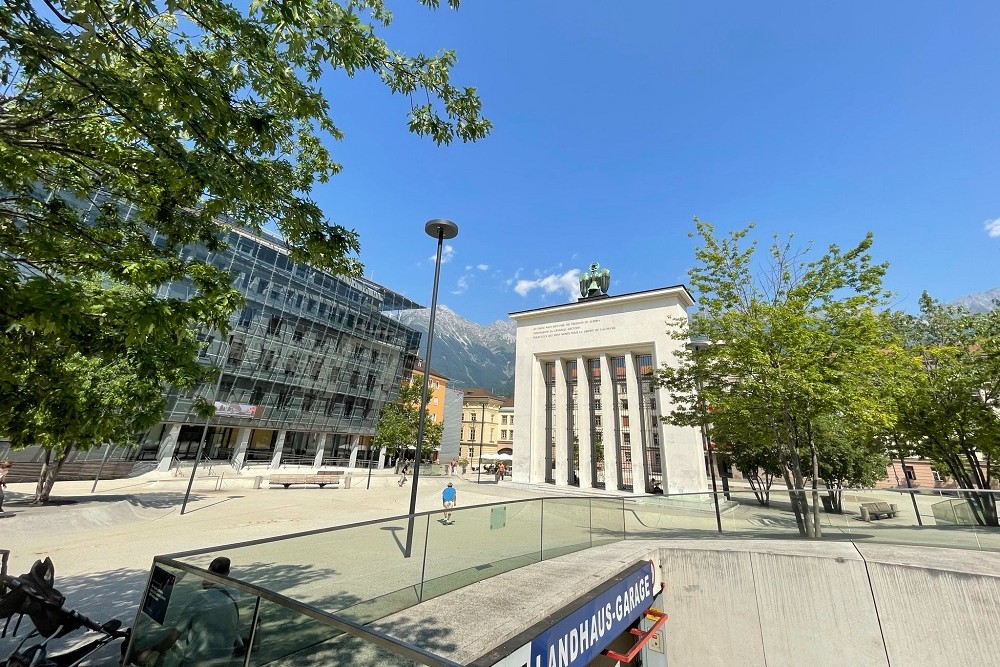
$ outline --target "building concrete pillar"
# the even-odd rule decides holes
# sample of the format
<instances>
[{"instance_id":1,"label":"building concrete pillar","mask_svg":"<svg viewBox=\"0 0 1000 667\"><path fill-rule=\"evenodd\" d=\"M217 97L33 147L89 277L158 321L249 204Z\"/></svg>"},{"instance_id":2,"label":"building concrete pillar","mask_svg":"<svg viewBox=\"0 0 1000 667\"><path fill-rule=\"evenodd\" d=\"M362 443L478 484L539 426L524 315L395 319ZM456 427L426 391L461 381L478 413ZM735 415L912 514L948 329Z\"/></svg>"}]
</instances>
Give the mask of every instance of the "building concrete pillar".
<instances>
[{"instance_id":1,"label":"building concrete pillar","mask_svg":"<svg viewBox=\"0 0 1000 667\"><path fill-rule=\"evenodd\" d=\"M517 431L515 437L514 456L520 458L519 447L520 443L527 441L525 452L530 458L530 468L529 483L540 484L545 483L549 473L550 462L547 457L548 447L548 435L546 431L546 419L545 408L547 388L544 363L537 358L533 360L530 382L531 386L530 405L525 406L525 412L530 415L530 421ZM515 465L515 481L519 481L516 476L519 466ZM515 411L518 404L515 400Z\"/></svg>"},{"instance_id":2,"label":"building concrete pillar","mask_svg":"<svg viewBox=\"0 0 1000 667\"><path fill-rule=\"evenodd\" d=\"M604 449L605 465L605 489L610 490L619 490L621 486L621 478L619 466L619 457L620 437L618 425L615 418L615 396L611 363L609 354L602 353L600 359L601 364L600 379L600 392L602 423L602 444Z\"/></svg>"},{"instance_id":3,"label":"building concrete pillar","mask_svg":"<svg viewBox=\"0 0 1000 667\"><path fill-rule=\"evenodd\" d=\"M327 437L327 433L319 433L314 436L316 439L316 453L314 459L314 467L318 468L322 466L325 450L325 445Z\"/></svg>"},{"instance_id":4,"label":"building concrete pillar","mask_svg":"<svg viewBox=\"0 0 1000 667\"><path fill-rule=\"evenodd\" d=\"M350 445L351 449L348 467L351 468L355 468L356 466L357 457L360 445L360 436L355 434L350 436ZM419 451L417 453L419 456Z\"/></svg>"},{"instance_id":5,"label":"building concrete pillar","mask_svg":"<svg viewBox=\"0 0 1000 667\"><path fill-rule=\"evenodd\" d=\"M382 470L385 466L386 459L387 455L387 448L382 446L379 450L379 456L378 460L377 469Z\"/></svg>"},{"instance_id":6,"label":"building concrete pillar","mask_svg":"<svg viewBox=\"0 0 1000 667\"><path fill-rule=\"evenodd\" d=\"M279 468L281 461L284 446L287 432L285 429L278 431L271 463L270 468L275 469Z\"/></svg>"},{"instance_id":7,"label":"building concrete pillar","mask_svg":"<svg viewBox=\"0 0 1000 667\"><path fill-rule=\"evenodd\" d=\"M245 462L247 450L253 429L247 428L242 428L238 430L237 443L233 453L232 462L237 471L241 470Z\"/></svg>"},{"instance_id":8,"label":"building concrete pillar","mask_svg":"<svg viewBox=\"0 0 1000 667\"><path fill-rule=\"evenodd\" d=\"M635 355L629 350L625 356L625 366L629 421L629 429L631 444L633 493L646 493L649 485L649 481L645 457L644 428L642 422L642 414L641 397L636 370Z\"/></svg>"},{"instance_id":9,"label":"building concrete pillar","mask_svg":"<svg viewBox=\"0 0 1000 667\"><path fill-rule=\"evenodd\" d=\"M157 470L161 472L169 471L176 448L181 428L181 424L172 424L166 434L161 441L157 456L158 461L157 466Z\"/></svg>"},{"instance_id":10,"label":"building concrete pillar","mask_svg":"<svg viewBox=\"0 0 1000 667\"><path fill-rule=\"evenodd\" d=\"M586 360L582 355L577 357L577 415L576 413L579 453L579 483L581 489L593 488L594 484L593 451L591 433L591 400L589 378L589 368Z\"/></svg>"},{"instance_id":11,"label":"building concrete pillar","mask_svg":"<svg viewBox=\"0 0 1000 667\"><path fill-rule=\"evenodd\" d=\"M557 358L555 362L555 397L552 422L555 445L555 460L554 481L557 486L566 486L572 481L574 473L574 465L572 454L571 432L568 417L568 396L565 363L563 359Z\"/></svg>"}]
</instances>

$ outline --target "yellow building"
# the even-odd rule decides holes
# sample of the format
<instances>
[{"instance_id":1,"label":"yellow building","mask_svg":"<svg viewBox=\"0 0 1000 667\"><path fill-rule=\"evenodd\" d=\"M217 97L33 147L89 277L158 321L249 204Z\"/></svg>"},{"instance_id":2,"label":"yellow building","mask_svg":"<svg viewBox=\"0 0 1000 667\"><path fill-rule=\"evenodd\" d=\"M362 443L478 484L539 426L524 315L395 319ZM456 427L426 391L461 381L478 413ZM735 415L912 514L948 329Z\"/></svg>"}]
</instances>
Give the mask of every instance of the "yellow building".
<instances>
[{"instance_id":1,"label":"yellow building","mask_svg":"<svg viewBox=\"0 0 1000 667\"><path fill-rule=\"evenodd\" d=\"M500 434L497 442L498 454L513 455L514 425L514 403L513 399L506 399L501 407L499 412L500 418Z\"/></svg>"},{"instance_id":2,"label":"yellow building","mask_svg":"<svg viewBox=\"0 0 1000 667\"><path fill-rule=\"evenodd\" d=\"M448 378L430 369L428 382L429 394L427 407L428 419L434 423L444 423L444 405ZM412 380L416 382L422 386L425 365L423 359L418 359L411 376Z\"/></svg>"},{"instance_id":3,"label":"yellow building","mask_svg":"<svg viewBox=\"0 0 1000 667\"><path fill-rule=\"evenodd\" d=\"M481 388L470 388L465 390L463 400L462 427L460 445L461 455L470 460L472 467L478 467L481 455L487 464L492 462L485 457L494 457L498 454L501 431L501 407L510 399L494 395Z\"/></svg>"}]
</instances>

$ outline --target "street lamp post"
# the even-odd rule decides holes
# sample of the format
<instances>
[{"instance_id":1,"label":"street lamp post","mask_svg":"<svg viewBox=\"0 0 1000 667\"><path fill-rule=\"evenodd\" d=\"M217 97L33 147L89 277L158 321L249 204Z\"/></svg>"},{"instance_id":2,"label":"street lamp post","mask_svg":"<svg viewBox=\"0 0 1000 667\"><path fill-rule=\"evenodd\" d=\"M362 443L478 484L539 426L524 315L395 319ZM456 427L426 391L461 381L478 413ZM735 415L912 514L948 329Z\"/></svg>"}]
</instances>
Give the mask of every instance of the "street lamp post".
<instances>
[{"instance_id":1,"label":"street lamp post","mask_svg":"<svg viewBox=\"0 0 1000 667\"><path fill-rule=\"evenodd\" d=\"M404 554L408 559L411 555L415 513L425 420L425 414L433 345L436 307L443 241L458 236L458 226L449 220L441 219L432 219L425 224L425 230L427 234L437 239L437 247L430 316L428 328L427 350L425 363L426 371L423 376L417 437L415 463L412 481L407 533Z\"/></svg>"},{"instance_id":2,"label":"street lamp post","mask_svg":"<svg viewBox=\"0 0 1000 667\"><path fill-rule=\"evenodd\" d=\"M186 509L198 466L202 455L212 418L211 416L206 418L200 439L190 477L182 504L180 515L185 514ZM218 400L228 354L232 339L231 334L220 349L220 358L221 362L219 376L216 383L213 395L213 406Z\"/></svg>"}]
</instances>

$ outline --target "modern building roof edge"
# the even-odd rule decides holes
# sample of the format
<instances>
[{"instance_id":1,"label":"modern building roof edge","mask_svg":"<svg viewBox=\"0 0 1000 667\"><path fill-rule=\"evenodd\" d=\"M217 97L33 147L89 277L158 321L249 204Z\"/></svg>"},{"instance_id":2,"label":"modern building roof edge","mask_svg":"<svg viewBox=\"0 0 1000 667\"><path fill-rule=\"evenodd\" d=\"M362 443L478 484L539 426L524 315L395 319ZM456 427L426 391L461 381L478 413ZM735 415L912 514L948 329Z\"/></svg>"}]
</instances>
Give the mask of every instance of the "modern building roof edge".
<instances>
[{"instance_id":1,"label":"modern building roof edge","mask_svg":"<svg viewBox=\"0 0 1000 667\"><path fill-rule=\"evenodd\" d=\"M310 268L326 273L332 277L347 282L356 281L362 285L381 293L383 297L383 303L387 302L390 306L382 310L395 311L421 309L427 308L394 290L363 276L352 276L334 273L326 269L309 264ZM291 252L284 240L273 232L265 229L257 230L240 225L232 221L225 221L224 228L262 243L287 256Z\"/></svg>"},{"instance_id":2,"label":"modern building roof edge","mask_svg":"<svg viewBox=\"0 0 1000 667\"><path fill-rule=\"evenodd\" d=\"M612 300L649 295L659 292L682 290L689 302L684 306L689 307L695 305L695 300L688 288L683 284L670 286L616 295L610 295L605 299L598 299L578 301L570 303L559 304L533 309L509 312L508 315L511 317L559 309L576 307L582 304L593 304L606 303Z\"/></svg>"}]
</instances>

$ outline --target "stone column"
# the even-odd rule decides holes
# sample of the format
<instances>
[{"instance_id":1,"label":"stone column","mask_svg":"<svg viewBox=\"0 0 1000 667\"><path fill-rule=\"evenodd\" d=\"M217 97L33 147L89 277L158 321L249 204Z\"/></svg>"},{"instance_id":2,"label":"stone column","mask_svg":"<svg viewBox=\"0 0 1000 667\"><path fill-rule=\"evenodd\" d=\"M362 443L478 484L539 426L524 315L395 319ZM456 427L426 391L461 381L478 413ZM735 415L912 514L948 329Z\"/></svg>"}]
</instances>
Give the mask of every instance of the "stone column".
<instances>
[{"instance_id":1,"label":"stone column","mask_svg":"<svg viewBox=\"0 0 1000 667\"><path fill-rule=\"evenodd\" d=\"M172 424L166 434L161 441L157 456L158 461L157 466L157 470L161 472L169 471L176 448L181 428L181 424Z\"/></svg>"},{"instance_id":2,"label":"stone column","mask_svg":"<svg viewBox=\"0 0 1000 667\"><path fill-rule=\"evenodd\" d=\"M544 363L536 358L533 362L530 402L520 414L528 416L527 422L514 436L523 442L526 433L530 450L530 459L531 471L529 483L540 484L545 483L548 473L548 464L546 455L548 444L545 426L545 405L547 388ZM514 449L515 456L518 456L517 440ZM518 410L516 401L514 410Z\"/></svg>"},{"instance_id":3,"label":"stone column","mask_svg":"<svg viewBox=\"0 0 1000 667\"><path fill-rule=\"evenodd\" d=\"M603 352L600 357L601 365L601 383L600 392L602 423L602 431L605 462L605 490L619 490L621 486L621 478L618 458L620 441L618 425L616 421L615 396L611 363L609 354Z\"/></svg>"},{"instance_id":4,"label":"stone column","mask_svg":"<svg viewBox=\"0 0 1000 667\"><path fill-rule=\"evenodd\" d=\"M594 484L593 465L593 452L591 434L591 417L589 371L586 359L582 355L577 357L577 426L579 445L580 489L593 488Z\"/></svg>"},{"instance_id":5,"label":"stone column","mask_svg":"<svg viewBox=\"0 0 1000 667\"><path fill-rule=\"evenodd\" d=\"M567 389L565 363L563 359L559 358L555 360L555 399L553 409L553 430L555 442L555 460L554 481L557 486L567 486L574 476L572 453L571 433L568 421L568 394Z\"/></svg>"},{"instance_id":6,"label":"stone column","mask_svg":"<svg viewBox=\"0 0 1000 667\"><path fill-rule=\"evenodd\" d=\"M287 430L279 430L275 444L272 461L269 468L275 469L279 468L281 461Z\"/></svg>"},{"instance_id":7,"label":"stone column","mask_svg":"<svg viewBox=\"0 0 1000 667\"><path fill-rule=\"evenodd\" d=\"M387 452L387 447L381 447L379 451L379 455L377 467L380 470L384 468L386 460Z\"/></svg>"},{"instance_id":8,"label":"stone column","mask_svg":"<svg viewBox=\"0 0 1000 667\"><path fill-rule=\"evenodd\" d=\"M636 373L635 357L632 352L628 351L625 356L625 365L629 420L629 428L631 444L633 493L645 493L649 482L645 459L645 452L643 436L642 413L639 385Z\"/></svg>"},{"instance_id":9,"label":"stone column","mask_svg":"<svg viewBox=\"0 0 1000 667\"><path fill-rule=\"evenodd\" d=\"M326 433L319 433L314 436L316 439L316 452L314 460L314 467L318 468L322 466L325 450L325 446L327 435Z\"/></svg>"},{"instance_id":10,"label":"stone column","mask_svg":"<svg viewBox=\"0 0 1000 667\"><path fill-rule=\"evenodd\" d=\"M350 441L351 451L348 466L350 468L355 468L359 448L360 436L355 434L350 436Z\"/></svg>"},{"instance_id":11,"label":"stone column","mask_svg":"<svg viewBox=\"0 0 1000 667\"><path fill-rule=\"evenodd\" d=\"M246 455L252 432L251 428L242 428L238 430L237 443L232 459L232 463L236 470L240 471L245 463Z\"/></svg>"}]
</instances>

